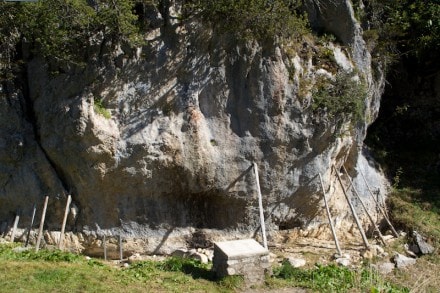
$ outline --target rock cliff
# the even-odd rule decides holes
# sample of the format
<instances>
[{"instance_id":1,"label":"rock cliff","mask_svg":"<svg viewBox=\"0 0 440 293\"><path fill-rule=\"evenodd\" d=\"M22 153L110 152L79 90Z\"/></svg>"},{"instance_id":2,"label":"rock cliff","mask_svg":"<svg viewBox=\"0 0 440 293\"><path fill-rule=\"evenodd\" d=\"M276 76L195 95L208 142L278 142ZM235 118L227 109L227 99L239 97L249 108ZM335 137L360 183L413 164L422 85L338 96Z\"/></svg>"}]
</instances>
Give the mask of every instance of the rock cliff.
<instances>
[{"instance_id":1,"label":"rock cliff","mask_svg":"<svg viewBox=\"0 0 440 293\"><path fill-rule=\"evenodd\" d=\"M146 35L147 45L136 49L125 48L122 44L116 50L106 52L98 45L89 49L99 51L98 57L81 69L51 63L38 56L29 58L22 84L11 84L1 89L0 126L0 220L11 220L14 212L21 209L25 222L34 202L41 203L44 195L51 196L47 224L50 231L60 228L66 194L72 194L75 212L69 216L68 230L80 233L81 246L87 247L95 236L121 234L134 239L140 239L143 251L168 252L174 247L195 243L207 245L212 239L255 236L259 232L258 202L252 163L258 163L268 234L274 237L279 230L299 227L311 231L327 226L318 174L322 174L339 231L347 231L354 224L331 165L346 166L369 206L373 206L359 170L366 176L371 186L382 198L385 194L385 179L366 158L362 149L367 126L376 118L383 84L383 77L373 77L370 57L349 1L311 1L306 1L312 27L335 35L339 41L320 44L307 39L301 44L261 44L255 41L238 41L214 30L201 21L179 21L179 5L174 4L161 11L149 11L159 24ZM351 73L349 81L354 80L366 85L361 120L334 117L313 109L313 97L320 80L333 80L341 72Z\"/></svg>"}]
</instances>

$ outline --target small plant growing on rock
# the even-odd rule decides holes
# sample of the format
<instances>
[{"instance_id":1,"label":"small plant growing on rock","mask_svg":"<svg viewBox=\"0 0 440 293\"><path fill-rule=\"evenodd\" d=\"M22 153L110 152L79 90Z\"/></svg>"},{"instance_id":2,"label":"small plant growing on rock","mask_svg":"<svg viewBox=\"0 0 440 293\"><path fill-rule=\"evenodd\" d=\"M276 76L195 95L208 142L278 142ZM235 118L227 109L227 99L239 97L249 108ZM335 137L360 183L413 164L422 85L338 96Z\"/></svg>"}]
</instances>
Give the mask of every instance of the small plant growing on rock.
<instances>
[{"instance_id":1,"label":"small plant growing on rock","mask_svg":"<svg viewBox=\"0 0 440 293\"><path fill-rule=\"evenodd\" d=\"M103 104L102 99L98 98L94 98L94 110L97 114L101 115L107 119L109 119L111 118L111 114L109 110L105 108Z\"/></svg>"}]
</instances>

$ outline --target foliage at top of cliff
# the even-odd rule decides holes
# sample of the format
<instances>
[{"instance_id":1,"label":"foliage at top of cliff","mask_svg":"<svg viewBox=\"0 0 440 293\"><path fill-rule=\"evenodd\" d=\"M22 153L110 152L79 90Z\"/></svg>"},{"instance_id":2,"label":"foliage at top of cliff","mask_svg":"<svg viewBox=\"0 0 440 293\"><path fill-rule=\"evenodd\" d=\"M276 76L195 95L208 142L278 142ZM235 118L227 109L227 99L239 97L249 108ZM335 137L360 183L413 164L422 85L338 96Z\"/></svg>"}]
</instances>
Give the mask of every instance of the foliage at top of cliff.
<instances>
[{"instance_id":1,"label":"foliage at top of cliff","mask_svg":"<svg viewBox=\"0 0 440 293\"><path fill-rule=\"evenodd\" d=\"M93 1L93 5L89 5L90 1L80 0L45 0L32 3L0 3L0 21L1 27L0 36L3 46L12 41L11 36L15 36L15 42L20 41L31 45L34 52L38 51L44 56L66 61L76 62L84 60L89 45L92 38L99 39L104 42L118 42L125 39L133 44L140 44L139 28L136 24L137 18L132 9L135 1L127 0L119 0L107 1L101 0Z\"/></svg>"},{"instance_id":2,"label":"foliage at top of cliff","mask_svg":"<svg viewBox=\"0 0 440 293\"><path fill-rule=\"evenodd\" d=\"M407 56L414 56L420 59L427 57L432 58L432 54L437 56L440 48L440 0L390 0L386 1L376 0L364 0L365 8L359 9L359 13L362 19L366 38L370 38L375 44L375 52L395 60Z\"/></svg>"},{"instance_id":3,"label":"foliage at top of cliff","mask_svg":"<svg viewBox=\"0 0 440 293\"><path fill-rule=\"evenodd\" d=\"M161 13L163 18L167 18L168 10L171 4L164 0L114 0L110 1L100 0L93 1L79 0L42 0L37 2L25 3L0 3L0 63L4 72L5 67L12 67L17 59L17 53L21 53L19 47L23 44L30 48L30 52L58 61L78 64L86 62L95 54L97 46L101 51L107 47L123 43L133 47L141 45L145 42L143 34L148 28L148 12ZM237 0L190 0L180 2L182 11L180 19L181 23L190 18L194 18L211 23L212 27L220 32L231 33L241 37L272 41L279 37L291 37L300 35L307 30L307 19L300 9L300 0ZM167 25L165 20L161 25Z\"/></svg>"},{"instance_id":4,"label":"foliage at top of cliff","mask_svg":"<svg viewBox=\"0 0 440 293\"><path fill-rule=\"evenodd\" d=\"M262 41L268 40L274 41L278 38L292 38L297 39L310 32L308 20L302 6L302 1L298 0L196 0L190 0L187 7L191 13L211 23L219 31L235 33L236 37L253 38Z\"/></svg>"}]
</instances>

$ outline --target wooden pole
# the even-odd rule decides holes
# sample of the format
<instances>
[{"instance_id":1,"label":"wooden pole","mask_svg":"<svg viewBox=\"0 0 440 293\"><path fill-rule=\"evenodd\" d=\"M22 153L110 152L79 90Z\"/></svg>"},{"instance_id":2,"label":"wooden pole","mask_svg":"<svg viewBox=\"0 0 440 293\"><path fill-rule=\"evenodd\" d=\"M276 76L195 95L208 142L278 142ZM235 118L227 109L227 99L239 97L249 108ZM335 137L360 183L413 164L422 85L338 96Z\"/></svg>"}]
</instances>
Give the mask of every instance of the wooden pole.
<instances>
[{"instance_id":1,"label":"wooden pole","mask_svg":"<svg viewBox=\"0 0 440 293\"><path fill-rule=\"evenodd\" d=\"M342 165L343 170L347 176L351 184L353 192L355 195L359 200L369 219L371 223L377 232L381 240L385 247L387 245L384 239L382 234L376 224L368 210L366 206L356 189L353 183L351 178L348 173L345 167L343 166Z\"/></svg>"},{"instance_id":2,"label":"wooden pole","mask_svg":"<svg viewBox=\"0 0 440 293\"><path fill-rule=\"evenodd\" d=\"M322 178L320 173L318 173L322 189L325 206L331 230L335 243L338 254L342 257L342 253L339 244L336 234L332 219L328 205L327 199L326 198L326 194Z\"/></svg>"},{"instance_id":3,"label":"wooden pole","mask_svg":"<svg viewBox=\"0 0 440 293\"><path fill-rule=\"evenodd\" d=\"M370 194L376 205L382 214L387 223L391 229L395 237L399 237L399 235L393 226L388 217L386 213L379 202L376 199L372 191L371 190L367 181L361 170L359 170L360 173L365 183Z\"/></svg>"},{"instance_id":4,"label":"wooden pole","mask_svg":"<svg viewBox=\"0 0 440 293\"><path fill-rule=\"evenodd\" d=\"M123 252L122 243L122 239L121 235L118 236L119 240L118 238L119 242L119 252L120 260L122 263L123 257Z\"/></svg>"},{"instance_id":5,"label":"wooden pole","mask_svg":"<svg viewBox=\"0 0 440 293\"><path fill-rule=\"evenodd\" d=\"M14 242L16 232L19 221L20 216L19 216L18 212L15 217L15 218L12 231L10 241L13 242Z\"/></svg>"},{"instance_id":6,"label":"wooden pole","mask_svg":"<svg viewBox=\"0 0 440 293\"><path fill-rule=\"evenodd\" d=\"M38 252L41 241L42 236L43 232L43 229L45 218L47 207L49 196L46 196L45 199L43 207L43 209L40 224L37 240L36 247L35 246L35 251Z\"/></svg>"},{"instance_id":7,"label":"wooden pole","mask_svg":"<svg viewBox=\"0 0 440 293\"><path fill-rule=\"evenodd\" d=\"M67 220L68 214L69 214L69 210L71 202L71 195L69 194L67 198L66 206L64 215L61 230L60 237L59 241L58 248L61 249L63 248L63 244L65 228Z\"/></svg>"},{"instance_id":8,"label":"wooden pole","mask_svg":"<svg viewBox=\"0 0 440 293\"><path fill-rule=\"evenodd\" d=\"M351 202L345 189L342 181L339 175L339 172L333 164L333 167L335 171L339 182L343 191L345 197L349 206L356 223L357 226L359 230L365 247L368 249L370 245L369 244L366 236L358 217L356 212Z\"/></svg>"},{"instance_id":9,"label":"wooden pole","mask_svg":"<svg viewBox=\"0 0 440 293\"><path fill-rule=\"evenodd\" d=\"M265 222L263 208L262 201L262 197L259 180L258 169L257 164L254 162L253 164L256 181L256 186L258 194L259 211L260 217L260 224L262 233L263 241L263 245L265 249L268 249L267 242L265 227Z\"/></svg>"},{"instance_id":10,"label":"wooden pole","mask_svg":"<svg viewBox=\"0 0 440 293\"><path fill-rule=\"evenodd\" d=\"M30 235L33 225L35 217L36 211L36 205L34 202L33 206L33 210L30 224L29 229L27 235L26 241L25 243L25 247L27 247L29 243Z\"/></svg>"},{"instance_id":11,"label":"wooden pole","mask_svg":"<svg viewBox=\"0 0 440 293\"><path fill-rule=\"evenodd\" d=\"M106 237L104 234L103 239L103 244L104 256L104 260L107 261L107 252L106 241Z\"/></svg>"}]
</instances>

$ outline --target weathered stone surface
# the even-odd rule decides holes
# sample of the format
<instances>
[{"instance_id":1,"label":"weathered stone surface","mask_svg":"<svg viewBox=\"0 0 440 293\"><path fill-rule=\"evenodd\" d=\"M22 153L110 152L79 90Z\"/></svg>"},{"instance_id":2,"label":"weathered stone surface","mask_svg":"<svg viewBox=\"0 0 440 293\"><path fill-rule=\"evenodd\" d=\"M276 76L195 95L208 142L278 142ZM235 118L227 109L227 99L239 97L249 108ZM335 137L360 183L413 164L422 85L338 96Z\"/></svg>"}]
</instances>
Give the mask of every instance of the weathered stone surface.
<instances>
[{"instance_id":1,"label":"weathered stone surface","mask_svg":"<svg viewBox=\"0 0 440 293\"><path fill-rule=\"evenodd\" d=\"M387 274L391 273L394 269L395 268L395 264L390 262L386 262L384 263L380 263L372 267L376 268L379 273L383 274Z\"/></svg>"},{"instance_id":2,"label":"weathered stone surface","mask_svg":"<svg viewBox=\"0 0 440 293\"><path fill-rule=\"evenodd\" d=\"M92 237L122 234L127 238L133 238L133 247L155 253L172 253L178 246L209 247L213 241L252 236L259 224L254 175L250 167L253 162L258 162L268 233L300 226L315 229L327 222L320 206L322 198L317 173L322 174L333 211L339 215L338 221L345 221L348 210L340 188L335 183L330 166L346 164L358 187L363 189L360 170L383 197L384 179L362 151L362 143L367 126L376 118L383 80L372 78L371 60L349 1L320 1L314 15L319 21L319 26L334 31L347 47L328 45L335 58L335 68L361 73L370 89L365 101L365 121L354 126L349 123L336 123L324 115L315 115L311 109L312 97L311 87L302 95L304 82L313 85L319 75L333 75L313 60L314 44L305 44L306 54L287 54L288 49L281 46L254 43L235 43L223 35L216 34L205 24L194 22L178 24L178 6L171 5L169 11L152 11L153 29L147 34L148 44L133 51L118 48L114 56L109 52L84 68L62 71L54 76L54 66L35 56L27 64L29 96L24 97L19 89L0 101L0 220L7 220L18 208L28 215L34 201L39 203L45 194L51 195L46 224L53 230L60 229L66 191L72 192L75 214L70 215L67 230L80 232L77 247L95 249ZM108 120L94 110L96 99L100 99L112 117Z\"/></svg>"},{"instance_id":3,"label":"weathered stone surface","mask_svg":"<svg viewBox=\"0 0 440 293\"><path fill-rule=\"evenodd\" d=\"M416 259L407 257L398 253L393 257L394 264L395 263L397 268L404 268L408 266L413 265L416 263Z\"/></svg>"},{"instance_id":4,"label":"weathered stone surface","mask_svg":"<svg viewBox=\"0 0 440 293\"><path fill-rule=\"evenodd\" d=\"M418 253L417 250L412 245L410 248L414 253L429 254L433 253L434 251L434 247L427 243L423 237L416 231L413 231L412 233L414 244L416 244L418 248Z\"/></svg>"},{"instance_id":5,"label":"weathered stone surface","mask_svg":"<svg viewBox=\"0 0 440 293\"><path fill-rule=\"evenodd\" d=\"M286 259L292 267L298 268L304 266L306 264L306 260L301 258L297 258L289 257Z\"/></svg>"},{"instance_id":6,"label":"weathered stone surface","mask_svg":"<svg viewBox=\"0 0 440 293\"><path fill-rule=\"evenodd\" d=\"M200 262L205 264L209 262L208 256L202 253L196 252L195 253L191 253L189 256L190 258L200 261Z\"/></svg>"},{"instance_id":7,"label":"weathered stone surface","mask_svg":"<svg viewBox=\"0 0 440 293\"><path fill-rule=\"evenodd\" d=\"M335 260L336 263L342 266L347 267L351 264L351 260L347 258L339 258Z\"/></svg>"}]
</instances>

